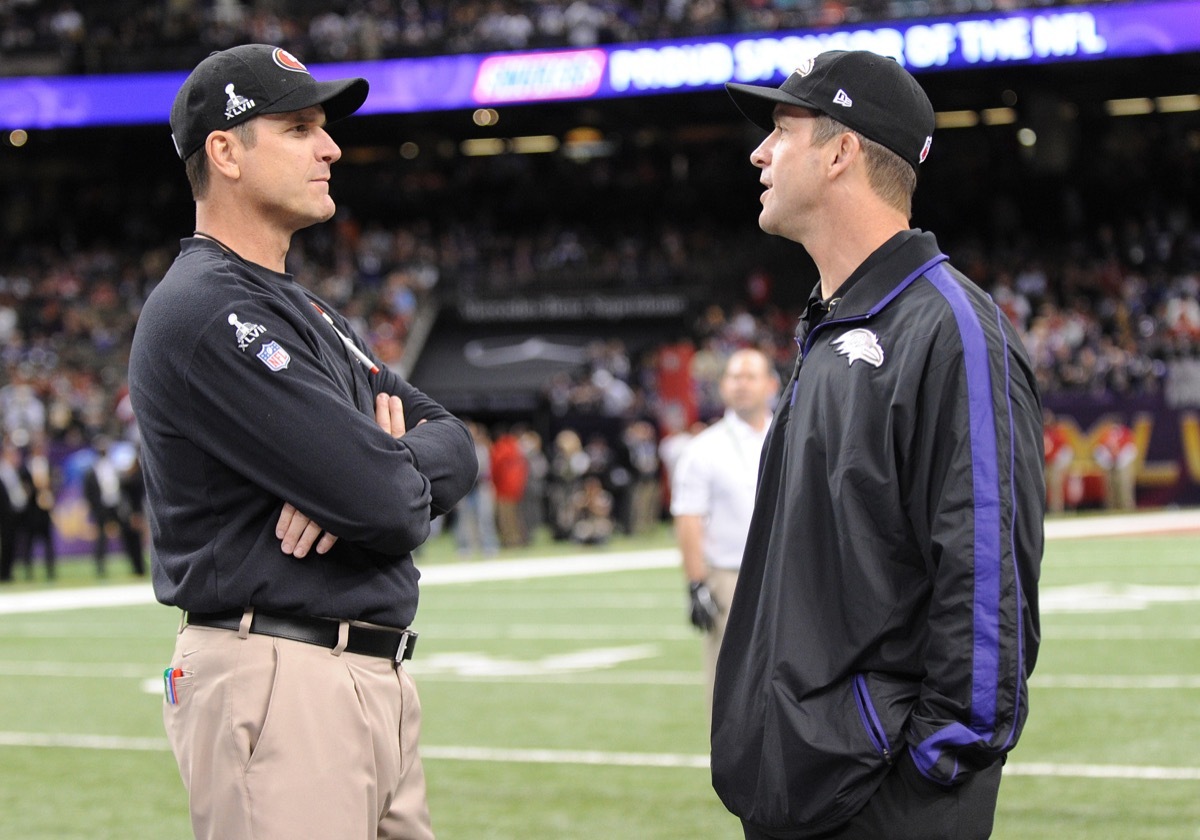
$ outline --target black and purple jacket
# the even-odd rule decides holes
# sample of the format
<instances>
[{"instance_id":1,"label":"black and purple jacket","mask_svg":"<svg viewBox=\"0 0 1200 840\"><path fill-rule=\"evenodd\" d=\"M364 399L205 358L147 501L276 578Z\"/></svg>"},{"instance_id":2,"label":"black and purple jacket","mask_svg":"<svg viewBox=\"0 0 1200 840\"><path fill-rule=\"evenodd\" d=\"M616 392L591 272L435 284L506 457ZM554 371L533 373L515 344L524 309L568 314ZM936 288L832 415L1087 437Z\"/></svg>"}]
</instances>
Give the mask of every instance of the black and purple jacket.
<instances>
[{"instance_id":1,"label":"black and purple jacket","mask_svg":"<svg viewBox=\"0 0 1200 840\"><path fill-rule=\"evenodd\" d=\"M1031 365L1015 331L988 295L949 265L932 235L910 229L887 241L849 278L830 315L804 332L796 371L785 389L762 455L755 511L717 670L712 727L713 786L733 813L764 829L801 836L838 827L861 808L896 761L911 761L936 791L1002 759L1016 743L1027 713L1026 680L1033 668L1039 643L1037 584L1043 545L1044 490L1040 399Z\"/></svg>"}]
</instances>

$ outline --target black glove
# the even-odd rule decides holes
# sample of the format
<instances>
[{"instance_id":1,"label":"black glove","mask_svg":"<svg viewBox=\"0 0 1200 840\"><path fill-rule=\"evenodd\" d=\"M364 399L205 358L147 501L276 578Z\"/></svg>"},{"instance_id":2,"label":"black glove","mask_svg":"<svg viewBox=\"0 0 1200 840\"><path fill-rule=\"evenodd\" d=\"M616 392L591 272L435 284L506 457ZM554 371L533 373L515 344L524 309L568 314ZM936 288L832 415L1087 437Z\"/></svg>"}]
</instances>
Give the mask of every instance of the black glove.
<instances>
[{"instance_id":1,"label":"black glove","mask_svg":"<svg viewBox=\"0 0 1200 840\"><path fill-rule=\"evenodd\" d=\"M693 625L702 631L709 632L714 629L716 620L719 614L719 609L712 596L711 592L705 583L701 581L689 582L690 600L690 620Z\"/></svg>"}]
</instances>

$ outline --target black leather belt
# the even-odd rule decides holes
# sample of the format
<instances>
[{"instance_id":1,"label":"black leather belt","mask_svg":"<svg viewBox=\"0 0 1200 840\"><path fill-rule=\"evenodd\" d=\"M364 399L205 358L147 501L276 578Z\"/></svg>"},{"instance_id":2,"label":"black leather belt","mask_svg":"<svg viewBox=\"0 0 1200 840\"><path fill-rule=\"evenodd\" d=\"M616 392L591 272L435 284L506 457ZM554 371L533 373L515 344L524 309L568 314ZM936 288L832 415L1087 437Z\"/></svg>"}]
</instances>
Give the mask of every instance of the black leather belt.
<instances>
[{"instance_id":1,"label":"black leather belt","mask_svg":"<svg viewBox=\"0 0 1200 840\"><path fill-rule=\"evenodd\" d=\"M249 631L253 633L289 639L333 649L338 645L340 623L338 620L267 613L255 610ZM348 629L346 652L386 658L398 663L412 658L418 634L410 630L393 630L363 627L351 624ZM186 613L187 624L238 631L245 610L230 610L216 613Z\"/></svg>"}]
</instances>

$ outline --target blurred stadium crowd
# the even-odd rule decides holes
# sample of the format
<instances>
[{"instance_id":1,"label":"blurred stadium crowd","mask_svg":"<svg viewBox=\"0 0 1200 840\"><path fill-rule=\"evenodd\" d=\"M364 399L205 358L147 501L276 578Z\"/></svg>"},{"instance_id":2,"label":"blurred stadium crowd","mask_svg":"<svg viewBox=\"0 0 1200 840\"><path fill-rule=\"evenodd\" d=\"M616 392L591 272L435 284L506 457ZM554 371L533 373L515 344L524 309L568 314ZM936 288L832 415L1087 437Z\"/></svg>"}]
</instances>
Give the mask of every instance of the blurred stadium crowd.
<instances>
[{"instance_id":1,"label":"blurred stadium crowd","mask_svg":"<svg viewBox=\"0 0 1200 840\"><path fill-rule=\"evenodd\" d=\"M482 488L457 516L461 551L491 553L499 545L521 544L542 523L558 538L597 543L615 531L637 532L660 517L664 476L689 423L666 410L660 375L665 357L687 366L701 422L720 414L715 384L725 356L742 345L764 348L785 377L795 358L792 330L814 281L800 250L756 230L757 182L746 157L757 140L740 128L684 144L670 130L630 126L612 151L580 158L566 155L438 156L386 165L341 164L333 181L340 209L333 221L297 235L288 270L351 319L385 364L412 367L406 344L418 315L468 299L670 290L690 299L690 314L677 333L632 348L615 339L593 345L584 366L547 383L543 401L550 424L500 429L493 418L478 418ZM954 262L994 297L1025 339L1045 393L1135 394L1159 391L1171 360L1200 357L1200 133L1173 123L1107 121L1088 127L1072 168L1051 174L1021 167L1020 150L989 151L981 136L941 132L917 197L914 224L934 230ZM184 67L211 49L246 40L288 44L307 60L558 45L1005 7L994 0L873 0L857 3L732 0L723 3L517 2L460 3L383 0L337 3L82 3L0 0L0 74L50 52L60 61L53 73ZM128 348L142 302L173 259L191 205L183 172L111 173L89 159L39 184L0 184L0 232L6 244L0 271L0 418L8 452L46 442L60 453L88 448L98 436L137 440L125 382ZM526 19L519 36L504 34L506 16ZM588 10L596 23L571 22Z\"/></svg>"},{"instance_id":2,"label":"blurred stadium crowd","mask_svg":"<svg viewBox=\"0 0 1200 840\"><path fill-rule=\"evenodd\" d=\"M727 199L757 185L747 163L718 174L721 149L690 152L690 167L659 165L640 155L599 159L582 165L526 156L495 164L507 173L499 180L458 160L453 183L433 177L427 189L411 189L392 223L384 216L360 219L354 198L338 194L342 207L333 222L298 234L288 265L297 278L350 317L386 364L402 365L408 333L421 307L468 298L607 292L617 295L658 288L680 291L691 298L695 322L685 331L700 353L694 363L705 369L739 345L766 348L785 375L794 359L793 328L813 279L800 272L803 252L771 242L753 227L755 189L744 203ZM1136 393L1159 389L1169 360L1200 354L1200 227L1186 204L1163 205L1147 183L1146 203L1109 218L1086 218L1069 238L1045 241L1019 225L1004 235L963 228L956 239L931 224L956 264L992 294L1024 336L1045 391ZM96 433L131 436L133 420L123 402L127 350L142 301L165 271L185 230L155 230L153 207L110 207L123 186L115 181L62 203L57 230L15 239L0 273L0 346L8 382L0 390L0 416L8 433L21 429L80 444ZM653 346L606 370L632 393L618 413L654 416ZM582 370L575 387L553 386L554 403L589 403L593 370ZM127 238L87 238L89 220L120 215ZM181 208L187 202L185 182L171 188ZM1172 179L1196 178L1196 159L1191 170L1176 169ZM392 192L397 185L381 173L377 189ZM592 197L572 205L567 195Z\"/></svg>"}]
</instances>

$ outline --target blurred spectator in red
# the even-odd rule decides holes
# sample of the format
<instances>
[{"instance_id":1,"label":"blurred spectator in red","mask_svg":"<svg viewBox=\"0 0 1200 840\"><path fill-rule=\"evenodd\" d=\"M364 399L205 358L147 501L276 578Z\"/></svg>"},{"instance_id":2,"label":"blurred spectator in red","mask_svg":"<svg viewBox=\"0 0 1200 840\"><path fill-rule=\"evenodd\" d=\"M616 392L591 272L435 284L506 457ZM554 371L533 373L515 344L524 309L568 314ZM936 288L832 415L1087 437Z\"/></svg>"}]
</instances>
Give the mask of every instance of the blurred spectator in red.
<instances>
[{"instance_id":1,"label":"blurred spectator in red","mask_svg":"<svg viewBox=\"0 0 1200 840\"><path fill-rule=\"evenodd\" d=\"M656 362L656 385L660 403L661 416L678 414L682 421L682 427L686 428L698 419L696 397L691 376L691 363L695 353L695 345L690 338L685 338L672 343L663 345L659 351Z\"/></svg>"},{"instance_id":2,"label":"blurred spectator in red","mask_svg":"<svg viewBox=\"0 0 1200 840\"><path fill-rule=\"evenodd\" d=\"M1169 335L1180 337L1193 341L1200 341L1200 275L1192 274L1174 284L1164 305L1163 321Z\"/></svg>"},{"instance_id":3,"label":"blurred spectator in red","mask_svg":"<svg viewBox=\"0 0 1200 840\"><path fill-rule=\"evenodd\" d=\"M1138 464L1138 449L1132 430L1119 421L1113 420L1104 426L1092 454L1095 461L1106 472L1106 486L1107 504L1110 509L1133 510L1136 506L1135 487Z\"/></svg>"},{"instance_id":4,"label":"blurred spectator in red","mask_svg":"<svg viewBox=\"0 0 1200 840\"><path fill-rule=\"evenodd\" d=\"M1052 411L1047 409L1043 411L1044 421L1044 442L1045 476L1048 511L1058 513L1063 512L1065 508L1066 483L1074 457L1074 452L1065 428Z\"/></svg>"},{"instance_id":5,"label":"blurred spectator in red","mask_svg":"<svg viewBox=\"0 0 1200 840\"><path fill-rule=\"evenodd\" d=\"M520 507L526 491L529 466L519 440L510 430L498 431L491 448L491 471L496 499L496 515L500 543L504 548L529 545L529 535L522 516Z\"/></svg>"}]
</instances>

